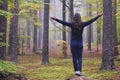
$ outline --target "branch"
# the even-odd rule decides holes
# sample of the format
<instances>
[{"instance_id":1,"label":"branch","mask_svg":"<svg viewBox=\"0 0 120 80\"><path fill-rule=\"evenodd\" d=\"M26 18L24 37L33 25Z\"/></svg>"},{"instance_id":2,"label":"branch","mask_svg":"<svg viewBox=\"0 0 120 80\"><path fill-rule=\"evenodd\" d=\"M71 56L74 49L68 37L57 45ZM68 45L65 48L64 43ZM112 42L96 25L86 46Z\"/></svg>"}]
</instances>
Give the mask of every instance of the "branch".
<instances>
[{"instance_id":1,"label":"branch","mask_svg":"<svg viewBox=\"0 0 120 80\"><path fill-rule=\"evenodd\" d=\"M65 5L70 11L71 9L69 4L69 7L66 3ZM63 3L63 0L61 0L59 1Z\"/></svg>"}]
</instances>

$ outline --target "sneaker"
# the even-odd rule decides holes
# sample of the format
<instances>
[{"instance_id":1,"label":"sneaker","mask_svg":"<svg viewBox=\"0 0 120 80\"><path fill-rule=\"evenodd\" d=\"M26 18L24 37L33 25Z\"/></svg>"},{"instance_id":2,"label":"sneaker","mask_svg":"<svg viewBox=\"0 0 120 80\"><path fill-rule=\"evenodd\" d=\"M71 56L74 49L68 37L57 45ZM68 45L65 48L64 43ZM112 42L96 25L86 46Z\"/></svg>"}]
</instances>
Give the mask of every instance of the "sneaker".
<instances>
[{"instance_id":1,"label":"sneaker","mask_svg":"<svg viewBox=\"0 0 120 80\"><path fill-rule=\"evenodd\" d=\"M81 76L83 74L79 71L75 71L75 75Z\"/></svg>"}]
</instances>

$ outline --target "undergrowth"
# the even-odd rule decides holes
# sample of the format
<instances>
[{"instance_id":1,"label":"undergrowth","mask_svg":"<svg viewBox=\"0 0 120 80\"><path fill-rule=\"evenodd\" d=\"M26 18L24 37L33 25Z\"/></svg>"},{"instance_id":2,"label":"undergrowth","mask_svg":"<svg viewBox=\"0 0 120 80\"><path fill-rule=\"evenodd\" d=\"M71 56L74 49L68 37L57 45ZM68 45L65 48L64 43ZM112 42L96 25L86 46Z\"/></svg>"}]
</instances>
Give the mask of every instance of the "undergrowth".
<instances>
[{"instance_id":1,"label":"undergrowth","mask_svg":"<svg viewBox=\"0 0 120 80\"><path fill-rule=\"evenodd\" d=\"M17 68L13 63L8 61L4 61L0 59L0 71L11 72L16 73L17 69Z\"/></svg>"}]
</instances>

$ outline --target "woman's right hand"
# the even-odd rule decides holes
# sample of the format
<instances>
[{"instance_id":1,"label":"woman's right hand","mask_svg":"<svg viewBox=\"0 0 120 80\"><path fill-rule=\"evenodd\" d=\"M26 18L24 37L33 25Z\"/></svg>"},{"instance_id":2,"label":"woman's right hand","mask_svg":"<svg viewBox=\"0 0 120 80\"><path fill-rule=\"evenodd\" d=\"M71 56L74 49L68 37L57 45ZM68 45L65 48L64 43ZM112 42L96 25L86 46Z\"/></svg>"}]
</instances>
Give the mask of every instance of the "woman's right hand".
<instances>
[{"instance_id":1,"label":"woman's right hand","mask_svg":"<svg viewBox=\"0 0 120 80\"><path fill-rule=\"evenodd\" d=\"M56 19L55 15L54 17L49 17L53 20L57 20Z\"/></svg>"},{"instance_id":2,"label":"woman's right hand","mask_svg":"<svg viewBox=\"0 0 120 80\"><path fill-rule=\"evenodd\" d=\"M104 14L102 13L98 13L98 16L102 16Z\"/></svg>"}]
</instances>

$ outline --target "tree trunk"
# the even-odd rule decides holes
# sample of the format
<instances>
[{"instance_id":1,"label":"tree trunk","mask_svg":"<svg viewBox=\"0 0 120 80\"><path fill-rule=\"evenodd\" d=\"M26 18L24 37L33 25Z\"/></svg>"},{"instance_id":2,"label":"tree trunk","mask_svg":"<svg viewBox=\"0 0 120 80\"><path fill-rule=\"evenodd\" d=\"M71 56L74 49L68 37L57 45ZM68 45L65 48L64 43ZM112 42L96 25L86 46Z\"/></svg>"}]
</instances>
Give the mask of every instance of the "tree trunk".
<instances>
[{"instance_id":1,"label":"tree trunk","mask_svg":"<svg viewBox=\"0 0 120 80\"><path fill-rule=\"evenodd\" d=\"M63 16L61 17L63 17L63 21L67 20L66 19L66 5L65 7L66 2L67 1L63 0L63 11L62 9L63 13L62 11ZM66 43L63 43L63 50L64 58L68 57L67 56L67 49L66 51L67 47L66 49ZM66 41L66 31L65 33L66 29L64 24L63 26L63 30L64 30L62 34L63 34L63 41L67 42Z\"/></svg>"},{"instance_id":2,"label":"tree trunk","mask_svg":"<svg viewBox=\"0 0 120 80\"><path fill-rule=\"evenodd\" d=\"M25 54L24 50L25 46L24 48L25 40L26 39L22 38L21 47L21 55L24 55ZM23 28L22 30L22 36L26 35L25 34L25 32Z\"/></svg>"},{"instance_id":3,"label":"tree trunk","mask_svg":"<svg viewBox=\"0 0 120 80\"><path fill-rule=\"evenodd\" d=\"M87 35L88 39L88 51L91 51L91 43L92 37L91 39L92 31L92 25L90 24L87 29L89 29L87 31L88 37ZM91 10L91 5L92 7L91 3L88 3L88 9L89 7L88 15L89 17L93 15L92 14L90 10Z\"/></svg>"},{"instance_id":4,"label":"tree trunk","mask_svg":"<svg viewBox=\"0 0 120 80\"><path fill-rule=\"evenodd\" d=\"M30 41L31 37L30 39L31 36L31 32L30 34L31 30L30 28L31 20L28 20L27 23L27 49L31 50L30 49Z\"/></svg>"},{"instance_id":5,"label":"tree trunk","mask_svg":"<svg viewBox=\"0 0 120 80\"><path fill-rule=\"evenodd\" d=\"M44 4L45 2L44 7L44 24L43 37L43 46L42 59L42 64L48 64L49 62L49 40L48 42L49 38L49 0L44 0Z\"/></svg>"},{"instance_id":6,"label":"tree trunk","mask_svg":"<svg viewBox=\"0 0 120 80\"><path fill-rule=\"evenodd\" d=\"M114 41L114 50L115 48L114 53L115 56L119 55L117 44L118 46L118 43L117 32L116 27L117 29L116 23L117 25L116 16L116 2L117 4L116 0L113 0L113 25L114 35L114 39L113 37Z\"/></svg>"},{"instance_id":7,"label":"tree trunk","mask_svg":"<svg viewBox=\"0 0 120 80\"><path fill-rule=\"evenodd\" d=\"M4 17L6 16L0 15L0 33L4 33L2 34L4 35L0 36L0 43L2 43L2 45L0 45L0 58L4 60L6 59L6 35L7 23L7 19ZM0 3L0 9L3 10L7 11L8 9L8 5L7 0L1 0L4 2Z\"/></svg>"},{"instance_id":8,"label":"tree trunk","mask_svg":"<svg viewBox=\"0 0 120 80\"><path fill-rule=\"evenodd\" d=\"M70 7L69 5L70 9L70 19L72 20L73 19L74 11L73 5L74 1L75 0L70 0Z\"/></svg>"},{"instance_id":9,"label":"tree trunk","mask_svg":"<svg viewBox=\"0 0 120 80\"><path fill-rule=\"evenodd\" d=\"M102 62L101 69L110 70L114 69L114 41L113 37L114 39L113 34L113 30L112 26L113 28L112 23L112 0L103 0L103 14L104 12L103 17L103 36L102 49L103 47L102 52Z\"/></svg>"},{"instance_id":10,"label":"tree trunk","mask_svg":"<svg viewBox=\"0 0 120 80\"><path fill-rule=\"evenodd\" d=\"M41 49L42 49L42 30L43 32L42 27L42 10L39 10L39 23L41 23L41 25L39 27L39 31L38 35L39 33L38 40L38 48Z\"/></svg>"},{"instance_id":11,"label":"tree trunk","mask_svg":"<svg viewBox=\"0 0 120 80\"><path fill-rule=\"evenodd\" d=\"M39 33L38 42L38 47L41 51L42 47L42 26L40 26L39 28L39 32L38 35Z\"/></svg>"},{"instance_id":12,"label":"tree trunk","mask_svg":"<svg viewBox=\"0 0 120 80\"><path fill-rule=\"evenodd\" d=\"M100 21L102 20L97 20L97 53L99 50L99 45L101 41L101 30L100 25L101 27L101 22ZM101 3L97 2L97 7L96 5L97 9L97 16L100 8L100 4ZM100 17L100 19L101 19L101 18Z\"/></svg>"},{"instance_id":13,"label":"tree trunk","mask_svg":"<svg viewBox=\"0 0 120 80\"><path fill-rule=\"evenodd\" d=\"M37 17L36 19L37 14L37 10L34 10L34 27L33 40L33 52L36 53L37 49L37 32L38 30L37 31L38 27L35 23L37 23Z\"/></svg>"},{"instance_id":14,"label":"tree trunk","mask_svg":"<svg viewBox=\"0 0 120 80\"><path fill-rule=\"evenodd\" d=\"M97 53L99 50L98 39L99 33L98 35L99 23L97 20ZM97 7L96 5L97 9L97 16L98 14L99 9L98 11L99 8L99 3L97 1Z\"/></svg>"},{"instance_id":15,"label":"tree trunk","mask_svg":"<svg viewBox=\"0 0 120 80\"><path fill-rule=\"evenodd\" d=\"M15 14L14 16L13 14L13 16L10 21L11 22L10 25L10 38L9 36L10 43L8 44L10 44L9 48L9 52L11 56L11 61L14 62L18 62L18 55L17 57L18 53L18 15L15 15L19 13L18 12L18 0L14 0L14 8L12 8L11 12Z\"/></svg>"}]
</instances>

